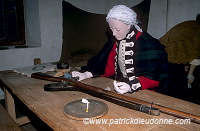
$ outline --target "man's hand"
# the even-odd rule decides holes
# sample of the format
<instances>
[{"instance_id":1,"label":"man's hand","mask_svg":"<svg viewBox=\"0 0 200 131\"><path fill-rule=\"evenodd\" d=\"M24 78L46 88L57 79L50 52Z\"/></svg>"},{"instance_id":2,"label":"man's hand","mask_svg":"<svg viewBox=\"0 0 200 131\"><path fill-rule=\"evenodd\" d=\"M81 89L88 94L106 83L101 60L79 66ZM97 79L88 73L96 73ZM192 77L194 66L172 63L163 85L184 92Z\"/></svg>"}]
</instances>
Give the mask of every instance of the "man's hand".
<instances>
[{"instance_id":1,"label":"man's hand","mask_svg":"<svg viewBox=\"0 0 200 131\"><path fill-rule=\"evenodd\" d=\"M123 82L117 82L115 81L113 82L114 88L119 94L123 94L129 92L131 92L131 88L130 87L127 83Z\"/></svg>"},{"instance_id":2,"label":"man's hand","mask_svg":"<svg viewBox=\"0 0 200 131\"><path fill-rule=\"evenodd\" d=\"M72 73L72 77L78 77L79 78L78 81L79 81L89 78L93 77L92 73L87 71L83 73L81 73L77 71L73 71Z\"/></svg>"}]
</instances>

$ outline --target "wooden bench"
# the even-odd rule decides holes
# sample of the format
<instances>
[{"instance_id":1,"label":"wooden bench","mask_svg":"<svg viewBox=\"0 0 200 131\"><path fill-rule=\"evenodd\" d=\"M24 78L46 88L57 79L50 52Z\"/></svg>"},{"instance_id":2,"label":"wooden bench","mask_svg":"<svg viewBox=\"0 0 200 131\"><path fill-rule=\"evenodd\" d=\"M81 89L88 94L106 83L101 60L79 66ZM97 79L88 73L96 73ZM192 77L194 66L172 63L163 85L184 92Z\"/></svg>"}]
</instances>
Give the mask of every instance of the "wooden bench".
<instances>
[{"instance_id":1,"label":"wooden bench","mask_svg":"<svg viewBox=\"0 0 200 131\"><path fill-rule=\"evenodd\" d=\"M21 131L20 127L19 127L7 112L4 107L0 104L0 130L3 131L12 131L10 130L15 131Z\"/></svg>"}]
</instances>

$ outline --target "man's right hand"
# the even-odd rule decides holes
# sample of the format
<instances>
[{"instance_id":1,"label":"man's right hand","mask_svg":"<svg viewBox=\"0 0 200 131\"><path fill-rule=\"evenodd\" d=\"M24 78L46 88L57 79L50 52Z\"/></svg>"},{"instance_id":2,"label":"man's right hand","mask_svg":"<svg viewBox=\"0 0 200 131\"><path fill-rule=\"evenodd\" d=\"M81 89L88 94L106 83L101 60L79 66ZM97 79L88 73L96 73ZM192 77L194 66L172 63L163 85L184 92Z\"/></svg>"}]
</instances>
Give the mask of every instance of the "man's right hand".
<instances>
[{"instance_id":1,"label":"man's right hand","mask_svg":"<svg viewBox=\"0 0 200 131\"><path fill-rule=\"evenodd\" d=\"M72 77L78 77L78 81L79 81L89 78L93 77L92 73L87 71L83 73L81 73L77 71L73 71L72 73Z\"/></svg>"}]
</instances>

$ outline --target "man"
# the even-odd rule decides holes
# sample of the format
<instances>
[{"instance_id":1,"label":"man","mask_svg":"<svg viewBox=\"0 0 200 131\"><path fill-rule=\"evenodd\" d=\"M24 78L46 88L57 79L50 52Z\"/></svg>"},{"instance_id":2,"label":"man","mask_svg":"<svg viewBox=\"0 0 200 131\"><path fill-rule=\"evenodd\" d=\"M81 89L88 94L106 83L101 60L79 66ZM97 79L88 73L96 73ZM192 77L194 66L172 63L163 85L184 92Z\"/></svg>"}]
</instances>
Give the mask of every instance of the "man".
<instances>
[{"instance_id":1,"label":"man","mask_svg":"<svg viewBox=\"0 0 200 131\"><path fill-rule=\"evenodd\" d=\"M151 36L147 33L143 31L137 24L137 14L131 9L123 5L118 5L111 8L107 16L106 20L113 34L116 39L112 46L112 48L108 55L107 61L105 69L105 73L100 76L109 77L115 76L113 77L118 81L113 81L114 88L118 93L123 94L128 92L131 93L136 92L143 89L148 89L160 86L159 85L161 80L167 77L168 67L167 55L165 51L165 47L156 39ZM82 73L76 71L72 72L72 76L77 77L78 75L80 81L87 78L96 77L97 75L89 71Z\"/></svg>"}]
</instances>

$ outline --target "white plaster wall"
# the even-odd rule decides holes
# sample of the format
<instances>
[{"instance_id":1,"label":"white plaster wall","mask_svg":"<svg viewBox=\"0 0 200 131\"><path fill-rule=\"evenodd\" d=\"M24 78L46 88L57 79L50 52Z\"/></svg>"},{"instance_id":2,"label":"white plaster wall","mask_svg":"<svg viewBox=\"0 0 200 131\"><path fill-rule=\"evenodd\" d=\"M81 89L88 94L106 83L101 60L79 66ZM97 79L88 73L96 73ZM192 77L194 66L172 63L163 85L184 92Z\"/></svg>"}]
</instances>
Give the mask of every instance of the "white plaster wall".
<instances>
[{"instance_id":1,"label":"white plaster wall","mask_svg":"<svg viewBox=\"0 0 200 131\"><path fill-rule=\"evenodd\" d=\"M39 5L38 0L34 0L30 1L24 0L24 9L25 23L26 39L26 43L30 44L28 45L37 46L41 46L41 34L40 29L39 12Z\"/></svg>"},{"instance_id":2,"label":"white plaster wall","mask_svg":"<svg viewBox=\"0 0 200 131\"><path fill-rule=\"evenodd\" d=\"M162 36L174 26L181 22L191 20L195 20L197 14L200 14L200 0L152 0L151 2L151 6L149 18L148 32L153 36L158 39Z\"/></svg>"},{"instance_id":3,"label":"white plaster wall","mask_svg":"<svg viewBox=\"0 0 200 131\"><path fill-rule=\"evenodd\" d=\"M27 43L32 45L36 45L39 47L29 48L12 49L6 50L0 50L0 70L9 70L13 68L28 66L34 65L33 64L33 59L36 58L41 58L42 63L53 62L58 61L60 57L61 50L62 44L62 0L24 0L25 12L26 35Z\"/></svg>"},{"instance_id":4,"label":"white plaster wall","mask_svg":"<svg viewBox=\"0 0 200 131\"><path fill-rule=\"evenodd\" d=\"M25 9L26 35L28 44L35 45L40 45L40 46L33 48L14 49L4 50L0 50L0 70L8 70L14 68L28 66L33 65L33 58L41 58L42 63L55 62L59 60L62 46L62 0L24 0L25 5ZM167 32L171 27L180 22L191 19L195 19L196 14L200 13L200 0L152 0L149 18L148 32L154 37L159 38ZM85 10L100 14L107 13L109 9L113 6L117 4L124 4L128 6L132 6L138 4L141 0L79 0L66 0L79 7Z\"/></svg>"},{"instance_id":5,"label":"white plaster wall","mask_svg":"<svg viewBox=\"0 0 200 131\"><path fill-rule=\"evenodd\" d=\"M166 30L167 14L167 0L152 0L151 2L151 6L149 16L149 22L147 32L152 35L152 36L156 38L160 38L164 33L165 35Z\"/></svg>"},{"instance_id":6,"label":"white plaster wall","mask_svg":"<svg viewBox=\"0 0 200 131\"><path fill-rule=\"evenodd\" d=\"M168 30L174 26L175 25L181 22L189 20L194 20L196 19L196 15L199 14L200 14L200 0L169 0L168 14L167 29Z\"/></svg>"}]
</instances>

